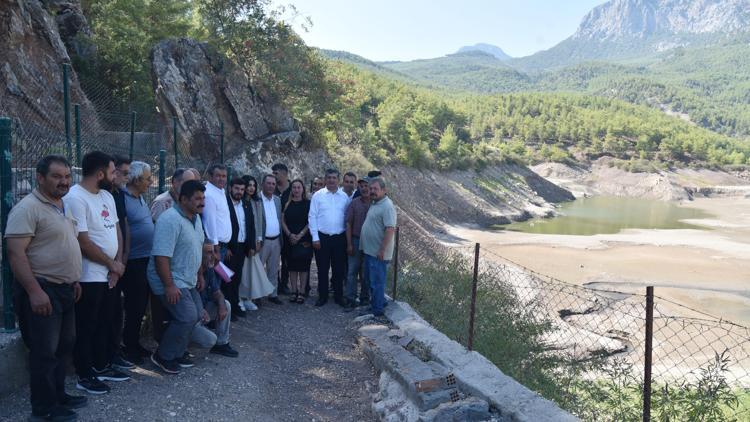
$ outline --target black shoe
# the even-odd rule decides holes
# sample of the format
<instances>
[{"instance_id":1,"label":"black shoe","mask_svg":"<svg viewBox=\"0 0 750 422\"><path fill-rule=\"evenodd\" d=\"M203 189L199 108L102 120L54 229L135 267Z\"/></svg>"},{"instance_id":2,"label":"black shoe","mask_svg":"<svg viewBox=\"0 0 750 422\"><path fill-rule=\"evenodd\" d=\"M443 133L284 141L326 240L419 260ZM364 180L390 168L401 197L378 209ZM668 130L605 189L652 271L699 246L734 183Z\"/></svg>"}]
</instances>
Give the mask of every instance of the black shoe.
<instances>
[{"instance_id":1,"label":"black shoe","mask_svg":"<svg viewBox=\"0 0 750 422\"><path fill-rule=\"evenodd\" d=\"M94 368L95 377L100 381L111 381L118 382L130 380L130 376L110 366L106 366L103 370L98 370Z\"/></svg>"},{"instance_id":2,"label":"black shoe","mask_svg":"<svg viewBox=\"0 0 750 422\"><path fill-rule=\"evenodd\" d=\"M238 357L239 353L234 349L228 343L223 345L215 345L210 349L210 353L213 353L228 357Z\"/></svg>"},{"instance_id":3,"label":"black shoe","mask_svg":"<svg viewBox=\"0 0 750 422\"><path fill-rule=\"evenodd\" d=\"M235 311L233 311L233 314L241 318L246 318L247 314L246 311L240 310L242 309L238 309Z\"/></svg>"},{"instance_id":4,"label":"black shoe","mask_svg":"<svg viewBox=\"0 0 750 422\"><path fill-rule=\"evenodd\" d=\"M59 404L69 410L77 409L84 407L88 404L88 398L84 396L75 396L67 394L64 394L63 398Z\"/></svg>"},{"instance_id":5,"label":"black shoe","mask_svg":"<svg viewBox=\"0 0 750 422\"><path fill-rule=\"evenodd\" d=\"M181 371L180 367L175 360L168 361L163 359L159 356L158 352L154 352L151 356L152 363L161 369L166 373L171 374L179 374Z\"/></svg>"},{"instance_id":6,"label":"black shoe","mask_svg":"<svg viewBox=\"0 0 750 422\"><path fill-rule=\"evenodd\" d=\"M187 351L183 356L176 359L175 360L178 365L182 368L190 368L195 366L195 364L190 357L190 355Z\"/></svg>"},{"instance_id":7,"label":"black shoe","mask_svg":"<svg viewBox=\"0 0 750 422\"><path fill-rule=\"evenodd\" d=\"M344 299L340 298L334 300L334 303L342 307L346 307L347 305L347 303Z\"/></svg>"},{"instance_id":8,"label":"black shoe","mask_svg":"<svg viewBox=\"0 0 750 422\"><path fill-rule=\"evenodd\" d=\"M282 305L284 303L277 297L270 297L266 300L268 300L268 302L278 305Z\"/></svg>"},{"instance_id":9,"label":"black shoe","mask_svg":"<svg viewBox=\"0 0 750 422\"><path fill-rule=\"evenodd\" d=\"M126 359L118 353L113 358L111 362L111 366L115 369L121 371L125 371L134 369L137 367L133 363Z\"/></svg>"},{"instance_id":10,"label":"black shoe","mask_svg":"<svg viewBox=\"0 0 750 422\"><path fill-rule=\"evenodd\" d=\"M373 317L372 320L378 323L386 325L390 323L390 321L385 315L381 314L379 315L374 315L374 319Z\"/></svg>"},{"instance_id":11,"label":"black shoe","mask_svg":"<svg viewBox=\"0 0 750 422\"><path fill-rule=\"evenodd\" d=\"M235 313L232 313L230 317L230 321L233 322L237 322L239 318L238 317Z\"/></svg>"},{"instance_id":12,"label":"black shoe","mask_svg":"<svg viewBox=\"0 0 750 422\"><path fill-rule=\"evenodd\" d=\"M324 306L327 302L327 300L325 299L318 299L315 304L316 307L320 307Z\"/></svg>"},{"instance_id":13,"label":"black shoe","mask_svg":"<svg viewBox=\"0 0 750 422\"><path fill-rule=\"evenodd\" d=\"M108 393L111 388L99 380L95 377L89 377L87 378L79 378L75 388L89 393L98 395Z\"/></svg>"},{"instance_id":14,"label":"black shoe","mask_svg":"<svg viewBox=\"0 0 750 422\"><path fill-rule=\"evenodd\" d=\"M369 306L370 306L370 300L368 299L361 299L359 302L358 307Z\"/></svg>"},{"instance_id":15,"label":"black shoe","mask_svg":"<svg viewBox=\"0 0 750 422\"><path fill-rule=\"evenodd\" d=\"M36 415L32 414L28 421L36 422L47 421L62 422L77 421L77 414L73 411L62 406L55 406L50 412L43 415Z\"/></svg>"}]
</instances>

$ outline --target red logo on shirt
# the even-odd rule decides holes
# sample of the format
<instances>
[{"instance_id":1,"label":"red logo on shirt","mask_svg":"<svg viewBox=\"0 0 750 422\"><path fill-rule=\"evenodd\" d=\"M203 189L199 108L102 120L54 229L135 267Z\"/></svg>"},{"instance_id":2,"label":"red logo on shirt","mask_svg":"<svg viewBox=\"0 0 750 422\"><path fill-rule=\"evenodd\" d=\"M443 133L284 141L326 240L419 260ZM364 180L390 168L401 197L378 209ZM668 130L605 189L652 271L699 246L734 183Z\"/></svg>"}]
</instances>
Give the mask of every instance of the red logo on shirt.
<instances>
[{"instance_id":1,"label":"red logo on shirt","mask_svg":"<svg viewBox=\"0 0 750 422\"><path fill-rule=\"evenodd\" d=\"M109 213L108 210L104 209L103 211L102 209L101 216L105 219L109 217Z\"/></svg>"}]
</instances>

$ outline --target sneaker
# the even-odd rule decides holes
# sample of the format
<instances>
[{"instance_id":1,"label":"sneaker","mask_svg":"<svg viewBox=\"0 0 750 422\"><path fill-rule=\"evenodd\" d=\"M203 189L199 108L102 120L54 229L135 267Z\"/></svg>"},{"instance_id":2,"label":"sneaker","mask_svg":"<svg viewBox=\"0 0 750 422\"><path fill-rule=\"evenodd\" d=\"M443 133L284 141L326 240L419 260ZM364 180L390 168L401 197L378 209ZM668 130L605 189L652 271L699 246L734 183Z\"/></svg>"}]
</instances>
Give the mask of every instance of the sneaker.
<instances>
[{"instance_id":1,"label":"sneaker","mask_svg":"<svg viewBox=\"0 0 750 422\"><path fill-rule=\"evenodd\" d=\"M190 357L189 353L186 352L183 356L176 359L175 360L178 365L182 368L190 368L195 366L195 364Z\"/></svg>"},{"instance_id":2,"label":"sneaker","mask_svg":"<svg viewBox=\"0 0 750 422\"><path fill-rule=\"evenodd\" d=\"M87 378L79 378L75 388L89 393L98 395L108 393L111 388L99 380L95 377L89 377Z\"/></svg>"},{"instance_id":3,"label":"sneaker","mask_svg":"<svg viewBox=\"0 0 750 422\"><path fill-rule=\"evenodd\" d=\"M243 310L238 310L235 312L236 316L237 316L241 318L245 318L247 315L245 311Z\"/></svg>"},{"instance_id":4,"label":"sneaker","mask_svg":"<svg viewBox=\"0 0 750 422\"><path fill-rule=\"evenodd\" d=\"M284 303L277 297L270 297L266 300L268 300L268 302L278 305L282 305Z\"/></svg>"},{"instance_id":5,"label":"sneaker","mask_svg":"<svg viewBox=\"0 0 750 422\"><path fill-rule=\"evenodd\" d=\"M130 380L130 376L110 366L106 366L103 370L98 370L94 367L95 377L100 381L109 381L120 382Z\"/></svg>"},{"instance_id":6,"label":"sneaker","mask_svg":"<svg viewBox=\"0 0 750 422\"><path fill-rule=\"evenodd\" d=\"M55 406L50 412L43 415L38 415L32 414L28 421L34 422L49 421L60 422L77 421L77 414L73 411L62 406Z\"/></svg>"},{"instance_id":7,"label":"sneaker","mask_svg":"<svg viewBox=\"0 0 750 422\"><path fill-rule=\"evenodd\" d=\"M228 344L216 345L210 349L210 353L213 353L228 357L238 357L239 353Z\"/></svg>"},{"instance_id":8,"label":"sneaker","mask_svg":"<svg viewBox=\"0 0 750 422\"><path fill-rule=\"evenodd\" d=\"M159 356L158 352L154 352L151 356L152 363L161 369L166 373L171 374L179 374L181 371L180 367L174 359L169 361L164 359Z\"/></svg>"},{"instance_id":9,"label":"sneaker","mask_svg":"<svg viewBox=\"0 0 750 422\"><path fill-rule=\"evenodd\" d=\"M111 366L116 369L121 371L125 371L134 369L137 367L133 363L126 359L119 353L114 356L111 362Z\"/></svg>"},{"instance_id":10,"label":"sneaker","mask_svg":"<svg viewBox=\"0 0 750 422\"><path fill-rule=\"evenodd\" d=\"M88 404L88 399L84 396L75 396L67 394L64 394L63 398L60 402L60 405L64 407L69 410L77 409L84 407Z\"/></svg>"},{"instance_id":11,"label":"sneaker","mask_svg":"<svg viewBox=\"0 0 750 422\"><path fill-rule=\"evenodd\" d=\"M240 300L238 303L238 307L240 311L246 311L246 307L245 306L244 301Z\"/></svg>"},{"instance_id":12,"label":"sneaker","mask_svg":"<svg viewBox=\"0 0 750 422\"><path fill-rule=\"evenodd\" d=\"M248 311L257 311L258 309L258 307L251 301L250 300L246 300L244 303L245 310Z\"/></svg>"}]
</instances>

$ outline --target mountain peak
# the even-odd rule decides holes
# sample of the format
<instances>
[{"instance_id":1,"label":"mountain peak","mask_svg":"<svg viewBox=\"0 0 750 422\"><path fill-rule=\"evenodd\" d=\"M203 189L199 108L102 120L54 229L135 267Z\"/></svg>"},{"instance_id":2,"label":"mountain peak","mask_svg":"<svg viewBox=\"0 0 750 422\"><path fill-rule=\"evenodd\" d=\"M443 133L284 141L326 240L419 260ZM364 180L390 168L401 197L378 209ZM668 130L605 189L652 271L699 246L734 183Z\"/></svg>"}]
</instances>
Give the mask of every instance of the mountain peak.
<instances>
[{"instance_id":1,"label":"mountain peak","mask_svg":"<svg viewBox=\"0 0 750 422\"><path fill-rule=\"evenodd\" d=\"M500 60L503 61L513 58L507 54L499 47L489 44L483 43L479 43L471 46L464 46L459 49L456 53L464 53L468 52L479 51L491 55Z\"/></svg>"},{"instance_id":2,"label":"mountain peak","mask_svg":"<svg viewBox=\"0 0 750 422\"><path fill-rule=\"evenodd\" d=\"M689 34L728 33L747 30L750 26L750 0L612 0L591 10L584 18L572 39L587 39L599 41L613 40L632 37L641 38L662 34Z\"/></svg>"}]
</instances>

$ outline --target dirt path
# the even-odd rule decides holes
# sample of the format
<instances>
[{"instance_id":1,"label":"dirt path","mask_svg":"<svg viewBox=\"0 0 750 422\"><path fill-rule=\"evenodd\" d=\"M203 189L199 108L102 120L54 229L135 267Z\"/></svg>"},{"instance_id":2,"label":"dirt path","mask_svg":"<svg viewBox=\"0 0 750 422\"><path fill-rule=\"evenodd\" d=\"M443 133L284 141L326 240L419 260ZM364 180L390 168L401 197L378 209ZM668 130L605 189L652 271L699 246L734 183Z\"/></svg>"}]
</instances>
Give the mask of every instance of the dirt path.
<instances>
[{"instance_id":1,"label":"dirt path","mask_svg":"<svg viewBox=\"0 0 750 422\"><path fill-rule=\"evenodd\" d=\"M196 356L197 365L176 376L161 375L149 362L135 370L131 382L111 383L112 393L99 397L89 396L89 407L79 410L79 420L96 421L352 421L374 420L370 408L369 386L377 382L374 371L356 346L353 334L345 329L353 315L343 313L340 307L331 303L322 308L313 308L314 298L310 298L305 306L286 303L282 305L263 304L260 310L233 324L231 343L241 354L237 359L225 358L200 349L190 349ZM29 416L28 389L0 398L0 420L24 420ZM73 377L69 377L69 392L74 391Z\"/></svg>"}]
</instances>

